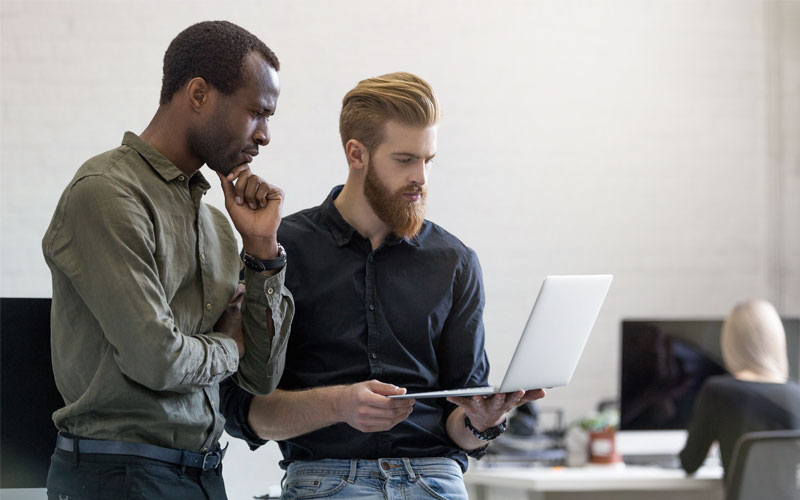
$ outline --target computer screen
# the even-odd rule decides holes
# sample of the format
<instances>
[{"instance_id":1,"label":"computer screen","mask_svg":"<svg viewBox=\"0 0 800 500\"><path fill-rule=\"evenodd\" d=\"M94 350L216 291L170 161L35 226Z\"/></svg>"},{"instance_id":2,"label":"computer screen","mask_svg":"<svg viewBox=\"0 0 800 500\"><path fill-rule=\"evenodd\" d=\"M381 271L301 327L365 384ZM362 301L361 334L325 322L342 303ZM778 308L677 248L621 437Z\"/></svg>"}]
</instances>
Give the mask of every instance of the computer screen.
<instances>
[{"instance_id":1,"label":"computer screen","mask_svg":"<svg viewBox=\"0 0 800 500\"><path fill-rule=\"evenodd\" d=\"M620 430L678 430L687 428L695 398L706 378L725 373L720 344L722 319L706 319L702 320L623 320L621 339ZM800 362L800 318L782 318L786 333L790 377L797 380Z\"/></svg>"},{"instance_id":2,"label":"computer screen","mask_svg":"<svg viewBox=\"0 0 800 500\"><path fill-rule=\"evenodd\" d=\"M57 431L51 417L52 413L63 405L63 400L56 388L52 371L50 351L50 298L1 298L0 303L0 384L0 488L45 488L51 454L54 450Z\"/></svg>"}]
</instances>

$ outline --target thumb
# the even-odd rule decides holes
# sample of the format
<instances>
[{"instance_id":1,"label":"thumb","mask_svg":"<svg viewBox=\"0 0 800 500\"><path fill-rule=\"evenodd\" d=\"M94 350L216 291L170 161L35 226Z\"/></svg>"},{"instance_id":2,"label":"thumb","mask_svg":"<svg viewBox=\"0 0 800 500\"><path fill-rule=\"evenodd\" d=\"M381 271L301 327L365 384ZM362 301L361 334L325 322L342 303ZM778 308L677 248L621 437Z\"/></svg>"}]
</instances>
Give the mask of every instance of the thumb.
<instances>
[{"instance_id":1,"label":"thumb","mask_svg":"<svg viewBox=\"0 0 800 500\"><path fill-rule=\"evenodd\" d=\"M386 396L391 395L401 395L406 393L406 389L394 385L381 382L377 380L372 380L368 382L368 388L373 392L377 394Z\"/></svg>"},{"instance_id":2,"label":"thumb","mask_svg":"<svg viewBox=\"0 0 800 500\"><path fill-rule=\"evenodd\" d=\"M235 195L234 189L233 182L227 179L228 178L219 172L216 172L220 180L223 191L226 204L229 202L233 202Z\"/></svg>"}]
</instances>

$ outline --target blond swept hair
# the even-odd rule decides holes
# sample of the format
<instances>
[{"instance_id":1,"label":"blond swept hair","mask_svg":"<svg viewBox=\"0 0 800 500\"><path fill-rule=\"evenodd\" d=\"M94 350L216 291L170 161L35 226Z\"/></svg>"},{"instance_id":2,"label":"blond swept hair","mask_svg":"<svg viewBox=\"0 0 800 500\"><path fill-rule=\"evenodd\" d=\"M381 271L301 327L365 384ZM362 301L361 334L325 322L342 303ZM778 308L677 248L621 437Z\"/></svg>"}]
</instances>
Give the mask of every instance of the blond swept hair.
<instances>
[{"instance_id":1,"label":"blond swept hair","mask_svg":"<svg viewBox=\"0 0 800 500\"><path fill-rule=\"evenodd\" d=\"M721 341L723 359L727 369L733 374L745 370L777 380L787 381L788 377L788 360L785 333L780 317L772 304L763 300L751 300L736 305L723 323Z\"/></svg>"},{"instance_id":2,"label":"blond swept hair","mask_svg":"<svg viewBox=\"0 0 800 500\"><path fill-rule=\"evenodd\" d=\"M390 120L395 120L405 125L421 127L437 125L439 117L439 108L437 99L431 86L423 79L413 74L405 72L397 72L363 80L344 96L340 118L340 133L343 146L351 139L355 139L362 143L370 153L383 141L384 124Z\"/></svg>"}]
</instances>

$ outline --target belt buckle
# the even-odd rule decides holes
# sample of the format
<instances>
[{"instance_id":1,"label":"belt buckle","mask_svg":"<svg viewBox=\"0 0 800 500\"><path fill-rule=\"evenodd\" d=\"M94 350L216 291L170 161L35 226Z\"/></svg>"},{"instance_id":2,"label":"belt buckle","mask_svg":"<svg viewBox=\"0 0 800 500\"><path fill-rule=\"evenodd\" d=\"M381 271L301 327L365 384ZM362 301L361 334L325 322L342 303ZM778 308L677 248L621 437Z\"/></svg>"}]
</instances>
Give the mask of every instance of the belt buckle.
<instances>
[{"instance_id":1,"label":"belt buckle","mask_svg":"<svg viewBox=\"0 0 800 500\"><path fill-rule=\"evenodd\" d=\"M203 455L202 470L205 471L215 469L218 467L221 462L221 453L218 449L214 451L209 451ZM212 459L216 457L216 461L212 464L210 459Z\"/></svg>"}]
</instances>

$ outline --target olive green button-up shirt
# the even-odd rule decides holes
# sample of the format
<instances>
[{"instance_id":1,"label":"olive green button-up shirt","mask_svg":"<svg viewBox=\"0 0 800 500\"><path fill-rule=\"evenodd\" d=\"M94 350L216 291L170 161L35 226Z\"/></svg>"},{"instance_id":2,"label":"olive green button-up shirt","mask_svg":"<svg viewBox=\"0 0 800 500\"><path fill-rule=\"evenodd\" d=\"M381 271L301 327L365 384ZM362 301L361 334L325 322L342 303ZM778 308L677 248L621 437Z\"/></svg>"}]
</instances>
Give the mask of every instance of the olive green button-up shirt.
<instances>
[{"instance_id":1,"label":"olive green button-up shirt","mask_svg":"<svg viewBox=\"0 0 800 500\"><path fill-rule=\"evenodd\" d=\"M58 429L83 437L146 443L200 452L216 443L224 428L224 419L219 412L218 382L232 374L239 385L252 392L269 393L276 386L282 373L294 304L290 292L283 287L285 271L269 277L246 269L242 321L246 345L245 356L239 361L235 341L213 329L236 289L240 268L237 245L230 223L220 211L200 201L210 185L198 171L190 179L155 149L131 132L125 134L121 146L91 159L80 168L63 193L43 240L43 253L52 275L51 349L55 379L66 405L52 415Z\"/></svg>"}]
</instances>

